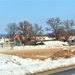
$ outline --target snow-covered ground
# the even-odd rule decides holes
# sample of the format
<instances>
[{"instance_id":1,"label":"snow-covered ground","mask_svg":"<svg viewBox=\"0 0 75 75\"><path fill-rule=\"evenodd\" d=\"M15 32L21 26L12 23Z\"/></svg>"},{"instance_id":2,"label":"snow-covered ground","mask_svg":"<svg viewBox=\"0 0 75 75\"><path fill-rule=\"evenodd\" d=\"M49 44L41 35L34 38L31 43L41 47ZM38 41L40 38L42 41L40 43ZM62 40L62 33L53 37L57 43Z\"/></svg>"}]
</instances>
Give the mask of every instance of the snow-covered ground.
<instances>
[{"instance_id":1,"label":"snow-covered ground","mask_svg":"<svg viewBox=\"0 0 75 75\"><path fill-rule=\"evenodd\" d=\"M0 47L0 50L29 50L27 49L32 50L37 49L35 50L39 49L43 49L52 48L58 47L69 46L68 42L56 41L45 41L44 44L46 45L42 45L32 46L19 46L7 47Z\"/></svg>"},{"instance_id":2,"label":"snow-covered ground","mask_svg":"<svg viewBox=\"0 0 75 75\"><path fill-rule=\"evenodd\" d=\"M56 47L69 46L68 42L58 41L48 41L44 42L47 48L52 48Z\"/></svg>"},{"instance_id":3,"label":"snow-covered ground","mask_svg":"<svg viewBox=\"0 0 75 75\"><path fill-rule=\"evenodd\" d=\"M40 59L35 60L29 59L31 58L25 59L23 59L19 57L12 55L10 55L0 54L0 75L27 75L31 74L29 75L36 73L45 71L55 69L61 67L72 65L74 65L75 63L75 57L70 58L66 59L52 60L49 58L43 61L39 60Z\"/></svg>"}]
</instances>

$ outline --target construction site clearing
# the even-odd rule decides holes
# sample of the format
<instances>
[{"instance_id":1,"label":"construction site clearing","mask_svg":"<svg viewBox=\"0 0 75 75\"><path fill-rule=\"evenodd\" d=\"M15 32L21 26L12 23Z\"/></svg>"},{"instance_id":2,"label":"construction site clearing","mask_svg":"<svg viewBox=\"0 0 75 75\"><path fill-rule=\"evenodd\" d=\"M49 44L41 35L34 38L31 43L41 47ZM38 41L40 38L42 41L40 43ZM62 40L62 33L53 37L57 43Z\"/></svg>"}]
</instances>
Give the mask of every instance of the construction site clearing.
<instances>
[{"instance_id":1,"label":"construction site clearing","mask_svg":"<svg viewBox=\"0 0 75 75\"><path fill-rule=\"evenodd\" d=\"M63 47L59 47L53 48L49 49L51 48L47 49L38 49L34 50L36 49L32 50L6 50L2 51L1 49L0 53L3 54L15 55L23 58L30 58L34 60L39 59L40 60L44 60L48 58L52 58L50 59L55 60L65 58L69 58L75 56L75 46L67 46Z\"/></svg>"},{"instance_id":2,"label":"construction site clearing","mask_svg":"<svg viewBox=\"0 0 75 75\"><path fill-rule=\"evenodd\" d=\"M4 51L0 51L0 54L13 55L18 56L24 59L30 59L30 57L33 61L36 60L42 61L53 60L66 59L73 57L75 57L75 46L67 46L63 47L59 47L50 49L43 49L39 50L41 49L37 50L10 50L6 51L8 50ZM63 71L68 69L75 68L74 65L73 66L69 66L61 68L51 70L46 72L47 71L43 72L39 72L33 75L46 75L58 72Z\"/></svg>"},{"instance_id":3,"label":"construction site clearing","mask_svg":"<svg viewBox=\"0 0 75 75\"><path fill-rule=\"evenodd\" d=\"M1 47L0 50L0 54L11 55L17 56L23 58L24 59L28 59L28 60L32 59L32 61L41 61L45 62L43 61L54 60L66 59L70 58L75 57L75 46L73 45L74 46L69 46L66 42L62 43L59 41L54 41L54 44L53 42L53 41L50 43L45 42L46 45L34 46L16 46L11 49L10 48L12 47ZM51 74L57 72L58 72L57 69L56 70L52 70L48 73ZM47 75L47 73L43 74L45 73L43 72L40 74L39 72L36 74L33 75ZM62 68L61 72L63 70ZM67 68L68 70L68 65ZM64 69L65 71L65 68Z\"/></svg>"}]
</instances>

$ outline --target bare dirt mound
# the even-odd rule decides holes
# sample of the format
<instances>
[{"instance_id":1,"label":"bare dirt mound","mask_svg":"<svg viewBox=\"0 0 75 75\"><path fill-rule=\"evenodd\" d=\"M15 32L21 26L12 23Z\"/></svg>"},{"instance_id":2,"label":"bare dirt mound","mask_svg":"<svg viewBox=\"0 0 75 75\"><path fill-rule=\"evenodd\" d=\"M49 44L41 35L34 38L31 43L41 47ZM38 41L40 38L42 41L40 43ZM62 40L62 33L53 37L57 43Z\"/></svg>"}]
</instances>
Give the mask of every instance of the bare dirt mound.
<instances>
[{"instance_id":1,"label":"bare dirt mound","mask_svg":"<svg viewBox=\"0 0 75 75\"><path fill-rule=\"evenodd\" d=\"M71 50L71 51L75 56L75 50Z\"/></svg>"},{"instance_id":2,"label":"bare dirt mound","mask_svg":"<svg viewBox=\"0 0 75 75\"><path fill-rule=\"evenodd\" d=\"M57 52L53 55L51 57L52 60L55 60L63 58L69 58L75 56L75 51L69 50L71 49L67 49L63 50L63 49Z\"/></svg>"}]
</instances>

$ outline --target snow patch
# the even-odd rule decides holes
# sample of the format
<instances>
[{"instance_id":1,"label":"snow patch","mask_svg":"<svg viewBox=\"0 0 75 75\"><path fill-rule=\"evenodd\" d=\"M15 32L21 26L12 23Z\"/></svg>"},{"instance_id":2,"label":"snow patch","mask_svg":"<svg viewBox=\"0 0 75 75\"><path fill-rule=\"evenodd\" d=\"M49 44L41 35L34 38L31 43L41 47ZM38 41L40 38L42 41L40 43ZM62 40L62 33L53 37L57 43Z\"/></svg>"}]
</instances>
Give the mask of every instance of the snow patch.
<instances>
[{"instance_id":1,"label":"snow patch","mask_svg":"<svg viewBox=\"0 0 75 75\"><path fill-rule=\"evenodd\" d=\"M27 59L23 59L19 57L12 55L10 55L0 54L0 75L27 75L36 73L45 71L55 69L61 67L63 67L71 65L75 65L75 57L70 58L66 59L52 60L49 58L43 61L38 60L40 59L35 60L29 59L31 58Z\"/></svg>"}]
</instances>

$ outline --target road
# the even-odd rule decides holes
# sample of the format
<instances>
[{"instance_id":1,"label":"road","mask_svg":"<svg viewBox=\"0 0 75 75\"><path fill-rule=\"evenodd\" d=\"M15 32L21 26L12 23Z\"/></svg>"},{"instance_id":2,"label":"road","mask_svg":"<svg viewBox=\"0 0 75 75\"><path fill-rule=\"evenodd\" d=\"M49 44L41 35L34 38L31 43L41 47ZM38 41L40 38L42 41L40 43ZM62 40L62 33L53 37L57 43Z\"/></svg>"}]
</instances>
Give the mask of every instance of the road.
<instances>
[{"instance_id":1,"label":"road","mask_svg":"<svg viewBox=\"0 0 75 75\"><path fill-rule=\"evenodd\" d=\"M72 69L60 72L53 74L48 74L51 75L75 75L75 68L73 69Z\"/></svg>"}]
</instances>

